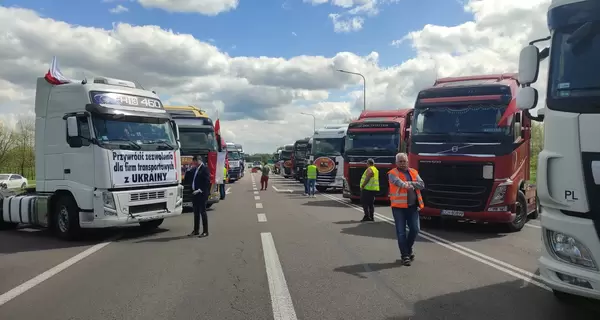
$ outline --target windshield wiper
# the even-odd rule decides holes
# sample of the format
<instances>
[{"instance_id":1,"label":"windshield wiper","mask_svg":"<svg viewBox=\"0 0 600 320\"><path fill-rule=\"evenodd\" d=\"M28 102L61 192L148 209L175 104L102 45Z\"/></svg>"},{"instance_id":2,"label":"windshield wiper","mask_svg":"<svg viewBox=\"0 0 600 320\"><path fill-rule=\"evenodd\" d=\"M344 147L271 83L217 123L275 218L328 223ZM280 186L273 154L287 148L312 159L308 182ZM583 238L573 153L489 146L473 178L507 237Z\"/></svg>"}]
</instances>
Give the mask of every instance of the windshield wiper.
<instances>
[{"instance_id":1,"label":"windshield wiper","mask_svg":"<svg viewBox=\"0 0 600 320\"><path fill-rule=\"evenodd\" d=\"M112 139L103 142L110 142L108 143L117 142L127 142L129 146L130 146L136 149L136 150L140 150L142 148L141 145L134 141L127 139Z\"/></svg>"},{"instance_id":2,"label":"windshield wiper","mask_svg":"<svg viewBox=\"0 0 600 320\"><path fill-rule=\"evenodd\" d=\"M163 140L152 140L154 141L149 141L146 143L151 144L160 144L164 145L167 149L168 150L174 150L175 148L176 147Z\"/></svg>"}]
</instances>

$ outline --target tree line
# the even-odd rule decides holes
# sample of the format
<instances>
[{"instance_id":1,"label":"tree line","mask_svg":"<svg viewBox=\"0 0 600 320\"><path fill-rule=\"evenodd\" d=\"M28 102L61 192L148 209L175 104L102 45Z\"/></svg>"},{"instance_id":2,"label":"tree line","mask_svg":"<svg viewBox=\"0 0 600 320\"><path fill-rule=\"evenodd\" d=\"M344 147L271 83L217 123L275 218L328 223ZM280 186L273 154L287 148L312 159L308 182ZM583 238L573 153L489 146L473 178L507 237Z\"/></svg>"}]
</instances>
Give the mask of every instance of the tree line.
<instances>
[{"instance_id":1,"label":"tree line","mask_svg":"<svg viewBox=\"0 0 600 320\"><path fill-rule=\"evenodd\" d=\"M13 127L5 123L0 123L0 173L8 173L19 174L30 180L35 180L35 152L34 148L35 140L35 122L33 118L29 117L21 117Z\"/></svg>"}]
</instances>

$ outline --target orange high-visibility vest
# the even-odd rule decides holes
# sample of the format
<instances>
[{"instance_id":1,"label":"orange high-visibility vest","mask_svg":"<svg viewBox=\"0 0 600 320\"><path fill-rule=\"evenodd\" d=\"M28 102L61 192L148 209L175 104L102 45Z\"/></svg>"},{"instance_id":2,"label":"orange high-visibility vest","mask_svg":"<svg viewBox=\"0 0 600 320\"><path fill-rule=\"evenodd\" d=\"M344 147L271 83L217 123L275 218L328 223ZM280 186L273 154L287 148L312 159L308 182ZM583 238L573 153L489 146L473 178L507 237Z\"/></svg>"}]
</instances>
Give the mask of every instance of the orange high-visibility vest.
<instances>
[{"instance_id":1,"label":"orange high-visibility vest","mask_svg":"<svg viewBox=\"0 0 600 320\"><path fill-rule=\"evenodd\" d=\"M408 189L399 187L394 184L390 181L389 184L389 195L391 207L402 208L408 208ZM407 181L405 175L396 168L394 168L387 173L391 174L403 181ZM424 206L423 198L422 198L420 190L414 189L417 197L417 203L419 208L422 209ZM417 181L418 171L409 167L408 171L413 181Z\"/></svg>"}]
</instances>

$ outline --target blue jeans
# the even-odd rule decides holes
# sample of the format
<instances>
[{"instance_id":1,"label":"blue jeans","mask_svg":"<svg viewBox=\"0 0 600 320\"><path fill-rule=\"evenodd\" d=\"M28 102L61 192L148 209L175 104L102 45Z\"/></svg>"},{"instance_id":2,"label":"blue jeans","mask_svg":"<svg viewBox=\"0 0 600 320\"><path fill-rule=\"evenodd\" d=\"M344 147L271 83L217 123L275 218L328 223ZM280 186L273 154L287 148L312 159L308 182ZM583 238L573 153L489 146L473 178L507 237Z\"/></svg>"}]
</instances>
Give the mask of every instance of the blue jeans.
<instances>
[{"instance_id":1,"label":"blue jeans","mask_svg":"<svg viewBox=\"0 0 600 320\"><path fill-rule=\"evenodd\" d=\"M226 196L226 186L225 184L221 184L220 186L219 184L220 198L222 200L224 200Z\"/></svg>"},{"instance_id":2,"label":"blue jeans","mask_svg":"<svg viewBox=\"0 0 600 320\"><path fill-rule=\"evenodd\" d=\"M398 244L402 258L410 256L413 252L413 246L419 231L419 214L415 205L408 208L398 208L392 207L392 211L395 223ZM406 230L407 225L409 230L407 234Z\"/></svg>"},{"instance_id":3,"label":"blue jeans","mask_svg":"<svg viewBox=\"0 0 600 320\"><path fill-rule=\"evenodd\" d=\"M308 179L305 178L304 181L304 188L305 192L303 193L308 194L309 192L309 190Z\"/></svg>"},{"instance_id":4,"label":"blue jeans","mask_svg":"<svg viewBox=\"0 0 600 320\"><path fill-rule=\"evenodd\" d=\"M306 186L307 193L310 195L314 195L315 194L316 184L316 179L307 179Z\"/></svg>"}]
</instances>

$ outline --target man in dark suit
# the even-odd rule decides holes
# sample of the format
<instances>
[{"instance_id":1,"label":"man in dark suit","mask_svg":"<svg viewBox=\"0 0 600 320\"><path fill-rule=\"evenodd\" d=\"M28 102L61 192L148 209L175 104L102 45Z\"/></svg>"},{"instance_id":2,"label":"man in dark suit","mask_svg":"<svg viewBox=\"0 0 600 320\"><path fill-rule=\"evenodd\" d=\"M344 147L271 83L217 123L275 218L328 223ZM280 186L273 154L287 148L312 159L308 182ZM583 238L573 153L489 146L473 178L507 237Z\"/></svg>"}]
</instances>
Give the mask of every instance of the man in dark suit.
<instances>
[{"instance_id":1,"label":"man in dark suit","mask_svg":"<svg viewBox=\"0 0 600 320\"><path fill-rule=\"evenodd\" d=\"M194 217L194 226L193 231L188 235L191 236L208 237L208 227L206 205L209 196L210 188L210 173L206 164L204 164L200 156L194 156L192 160L192 168L186 175L185 179L192 182L187 184L191 185L192 195L192 201ZM202 234L199 233L199 221L201 217L203 230Z\"/></svg>"}]
</instances>

